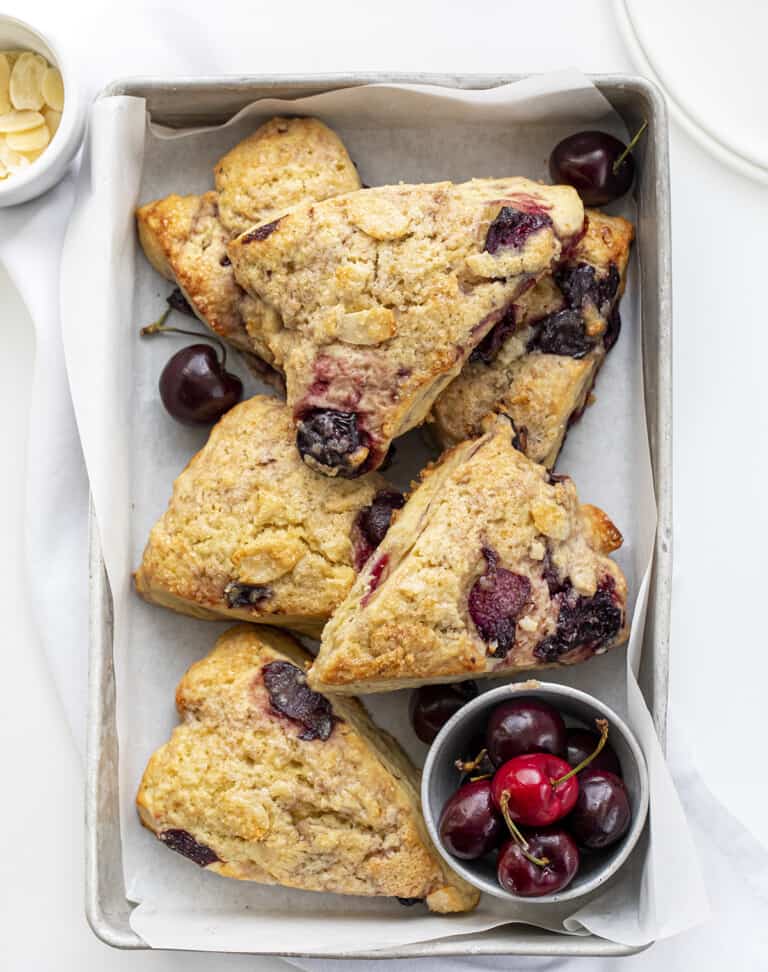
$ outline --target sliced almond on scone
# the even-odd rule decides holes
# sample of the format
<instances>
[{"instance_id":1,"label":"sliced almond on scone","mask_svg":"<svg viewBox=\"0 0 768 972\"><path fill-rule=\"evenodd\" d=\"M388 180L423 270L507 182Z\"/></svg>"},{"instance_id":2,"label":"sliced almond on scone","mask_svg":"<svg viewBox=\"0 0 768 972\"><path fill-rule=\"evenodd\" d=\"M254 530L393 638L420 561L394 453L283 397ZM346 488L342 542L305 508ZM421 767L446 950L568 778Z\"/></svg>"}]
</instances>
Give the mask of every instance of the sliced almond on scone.
<instances>
[{"instance_id":1,"label":"sliced almond on scone","mask_svg":"<svg viewBox=\"0 0 768 972\"><path fill-rule=\"evenodd\" d=\"M426 472L323 633L320 651L308 675L311 686L321 692L360 693L386 691L418 684L506 674L517 671L578 663L627 639L626 582L619 567L604 554L619 544L621 536L603 511L579 503L573 482L567 477L554 477L515 448L516 433L508 417L496 416L488 419L485 433L450 450Z\"/></svg>"},{"instance_id":2,"label":"sliced almond on scone","mask_svg":"<svg viewBox=\"0 0 768 972\"><path fill-rule=\"evenodd\" d=\"M418 774L396 742L376 727L355 699L329 699L307 688L304 670L311 657L288 635L243 625L226 631L209 655L189 668L175 694L182 723L149 761L138 792L137 805L142 823L169 847L200 866L226 877L311 891L424 900L431 911L467 912L476 906L480 894L449 870L431 844L420 811Z\"/></svg>"}]
</instances>

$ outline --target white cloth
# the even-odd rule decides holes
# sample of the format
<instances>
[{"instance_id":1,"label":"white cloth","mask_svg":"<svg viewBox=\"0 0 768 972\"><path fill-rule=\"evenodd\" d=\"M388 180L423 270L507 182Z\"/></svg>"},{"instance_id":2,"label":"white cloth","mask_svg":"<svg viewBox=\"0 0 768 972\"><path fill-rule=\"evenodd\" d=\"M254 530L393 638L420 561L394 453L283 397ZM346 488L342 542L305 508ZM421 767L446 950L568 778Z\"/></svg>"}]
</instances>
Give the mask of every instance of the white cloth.
<instances>
[{"instance_id":1,"label":"white cloth","mask_svg":"<svg viewBox=\"0 0 768 972\"><path fill-rule=\"evenodd\" d=\"M358 69L508 70L543 69L569 62L576 50L601 54L590 66L605 70L627 68L613 31L607 2L594 1L589 12L564 1L549 12L544 46L534 43L535 30L510 60L515 34L500 28L510 16L508 2L491 2L477 22L457 19L457 29L445 40L432 29L458 15L449 1L387 4L387 13L355 9L360 22L348 28L359 40L353 45L338 24L347 22L344 6L305 4L300 11L222 0L217 6L217 31L210 30L210 7L196 14L194 2L160 9L139 2L125 9L82 3L77 11L43 0L26 0L10 10L58 35L78 65L90 95L114 76L132 73L302 72L350 67ZM44 197L13 210L0 210L0 256L33 316L37 347L30 433L26 521L28 589L52 671L79 748L83 751L87 660L87 487L61 353L56 284L62 237L72 200L72 182L68 179ZM684 722L690 735L705 730L708 716L673 679L671 742L676 780L701 852L716 915L712 924L660 944L632 961L638 969L766 968L765 908L768 903L768 854L712 797L691 767L676 727ZM495 959L458 962L449 960L394 963L387 967L425 970L575 967L575 963L530 959ZM678 618L673 657L685 658L690 671L718 660L713 641L711 652L684 643L685 628ZM696 156L674 184L681 193L708 165ZM353 963L317 961L302 963L314 969L353 968ZM692 336L691 322L678 318L678 340ZM724 597L722 605L707 605L712 614L733 611L733 601ZM611 961L578 963L577 969L611 968ZM408 14L411 28L405 37L397 25ZM728 694L737 709L739 684ZM689 703L685 711L675 711L681 697ZM759 406L741 411L746 415L759 414ZM98 321L83 320L83 327L98 327ZM737 199L724 190L732 209ZM734 728L734 746L742 734ZM713 332L718 317L710 317Z\"/></svg>"}]
</instances>

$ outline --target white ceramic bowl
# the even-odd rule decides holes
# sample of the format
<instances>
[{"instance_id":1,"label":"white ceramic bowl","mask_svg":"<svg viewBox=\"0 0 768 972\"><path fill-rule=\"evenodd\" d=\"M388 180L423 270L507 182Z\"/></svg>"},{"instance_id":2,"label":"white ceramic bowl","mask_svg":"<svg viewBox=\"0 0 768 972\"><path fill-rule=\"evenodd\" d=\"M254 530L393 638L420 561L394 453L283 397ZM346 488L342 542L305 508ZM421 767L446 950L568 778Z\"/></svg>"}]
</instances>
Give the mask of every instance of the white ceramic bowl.
<instances>
[{"instance_id":1,"label":"white ceramic bowl","mask_svg":"<svg viewBox=\"0 0 768 972\"><path fill-rule=\"evenodd\" d=\"M643 831L648 811L649 795L647 770L641 749L632 732L615 712L595 697L568 686L531 680L525 682L508 684L481 694L461 708L443 727L431 745L422 775L422 803L425 820L433 842L449 866L481 891L517 904L548 905L576 899L591 893L610 879L628 858ZM491 711L500 703L519 696L532 697L548 703L560 711L568 724L593 728L595 718L606 718L609 724L609 740L619 760L631 807L632 817L629 829L620 842L604 851L581 855L579 872L568 886L558 893L537 897L521 897L513 895L501 887L496 878L495 861L489 857L473 860L460 860L452 856L442 845L439 834L439 821L443 806L459 786L460 774L453 762L467 751L470 741L483 734Z\"/></svg>"},{"instance_id":2,"label":"white ceramic bowl","mask_svg":"<svg viewBox=\"0 0 768 972\"><path fill-rule=\"evenodd\" d=\"M52 140L38 159L22 172L13 174L0 182L0 208L25 202L46 192L63 177L82 140L85 120L85 106L79 91L75 74L61 52L50 39L33 27L13 17L0 14L0 50L17 49L31 50L42 55L61 72L64 86L64 105L60 125Z\"/></svg>"}]
</instances>

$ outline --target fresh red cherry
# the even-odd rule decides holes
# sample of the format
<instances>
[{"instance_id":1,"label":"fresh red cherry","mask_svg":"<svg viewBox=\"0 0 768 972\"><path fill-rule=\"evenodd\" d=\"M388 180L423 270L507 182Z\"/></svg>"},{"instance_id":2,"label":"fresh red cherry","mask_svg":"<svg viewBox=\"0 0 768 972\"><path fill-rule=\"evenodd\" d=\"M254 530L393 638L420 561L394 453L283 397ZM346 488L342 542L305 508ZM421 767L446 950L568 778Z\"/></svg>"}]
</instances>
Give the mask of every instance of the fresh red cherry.
<instances>
[{"instance_id":1,"label":"fresh red cherry","mask_svg":"<svg viewBox=\"0 0 768 972\"><path fill-rule=\"evenodd\" d=\"M548 826L568 814L574 807L578 794L578 783L569 764L559 757L544 753L517 756L505 763L496 772L492 781L492 792L495 803L504 816L519 824L537 827Z\"/></svg>"},{"instance_id":2,"label":"fresh red cherry","mask_svg":"<svg viewBox=\"0 0 768 972\"><path fill-rule=\"evenodd\" d=\"M497 863L497 878L501 886L512 894L522 897L536 897L555 893L564 889L571 882L579 868L579 854L576 844L566 831L558 828L550 828L527 833L524 847L513 838L502 846Z\"/></svg>"},{"instance_id":3,"label":"fresh red cherry","mask_svg":"<svg viewBox=\"0 0 768 972\"><path fill-rule=\"evenodd\" d=\"M464 783L445 804L440 818L439 827L440 838L446 849L454 856L463 859L476 859L496 848L504 835L504 824L491 798L490 781L486 780Z\"/></svg>"},{"instance_id":4,"label":"fresh red cherry","mask_svg":"<svg viewBox=\"0 0 768 972\"><path fill-rule=\"evenodd\" d=\"M493 710L488 721L486 731L486 744L489 756L496 767L516 756L536 752L547 752L563 757L566 751L566 729L561 714L547 703L534 698L519 698L502 703Z\"/></svg>"},{"instance_id":5,"label":"fresh red cherry","mask_svg":"<svg viewBox=\"0 0 768 972\"><path fill-rule=\"evenodd\" d=\"M585 204L592 206L604 205L621 197L630 189L635 176L635 163L631 152L648 124L645 123L627 146L609 134L597 131L584 131L568 137L556 145L550 156L549 164L550 174L554 182L574 186Z\"/></svg>"},{"instance_id":6,"label":"fresh red cherry","mask_svg":"<svg viewBox=\"0 0 768 972\"><path fill-rule=\"evenodd\" d=\"M583 762L595 749L599 741L599 735L590 729L574 727L566 730L566 752L565 757L570 766L575 766ZM590 764L590 770L606 770L622 778L622 770L617 756L610 744L606 743L601 751Z\"/></svg>"},{"instance_id":7,"label":"fresh red cherry","mask_svg":"<svg viewBox=\"0 0 768 972\"><path fill-rule=\"evenodd\" d=\"M607 741L608 721L600 719L597 724L601 734L599 743L592 754L578 766L572 767L564 760L549 753L537 753L518 756L504 763L495 773L491 786L493 799L514 835L517 824L539 827L549 825L570 813L576 803L579 790L576 775L588 765L599 753Z\"/></svg>"},{"instance_id":8,"label":"fresh red cherry","mask_svg":"<svg viewBox=\"0 0 768 972\"><path fill-rule=\"evenodd\" d=\"M226 350L221 342L217 342L221 350L221 359L210 345L204 344L191 345L178 351L170 358L162 372L159 381L160 398L169 414L182 423L193 425L211 425L242 399L243 387L240 378L226 370ZM157 321L141 330L143 336L167 332L196 336L196 332L166 326L164 322L175 305L169 300L169 307Z\"/></svg>"},{"instance_id":9,"label":"fresh red cherry","mask_svg":"<svg viewBox=\"0 0 768 972\"><path fill-rule=\"evenodd\" d=\"M422 686L414 692L411 698L410 713L414 731L421 741L428 744L432 742L442 727L460 708L477 695L477 685L472 680L455 684Z\"/></svg>"},{"instance_id":10,"label":"fresh red cherry","mask_svg":"<svg viewBox=\"0 0 768 972\"><path fill-rule=\"evenodd\" d=\"M580 778L577 802L567 822L571 833L579 844L590 849L600 849L613 845L627 832L631 819L631 810L626 789L621 779L613 773L589 767Z\"/></svg>"}]
</instances>

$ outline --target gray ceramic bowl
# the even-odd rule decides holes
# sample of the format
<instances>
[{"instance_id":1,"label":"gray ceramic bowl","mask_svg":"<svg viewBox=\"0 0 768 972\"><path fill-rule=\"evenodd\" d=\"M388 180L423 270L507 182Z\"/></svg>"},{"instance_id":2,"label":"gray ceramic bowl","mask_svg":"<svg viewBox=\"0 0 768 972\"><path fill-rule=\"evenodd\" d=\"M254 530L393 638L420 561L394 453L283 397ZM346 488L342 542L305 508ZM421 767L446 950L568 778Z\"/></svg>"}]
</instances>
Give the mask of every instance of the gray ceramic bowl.
<instances>
[{"instance_id":1,"label":"gray ceramic bowl","mask_svg":"<svg viewBox=\"0 0 768 972\"><path fill-rule=\"evenodd\" d=\"M422 775L422 805L427 826L433 842L452 869L481 891L515 903L546 904L568 901L587 895L608 881L629 857L641 834L646 820L649 799L647 769L641 749L628 727L614 711L594 697L567 686L530 680L522 683L508 684L481 694L462 708L447 722L431 745ZM443 806L459 785L460 774L453 764L465 751L472 738L483 733L490 713L499 703L520 696L534 697L552 705L562 713L568 726L581 724L594 729L595 718L606 718L609 724L609 740L619 759L633 812L630 828L620 843L596 855L582 854L579 871L571 883L561 892L536 898L521 898L506 891L497 882L493 857L472 861L460 860L449 854L440 841L438 826Z\"/></svg>"}]
</instances>

